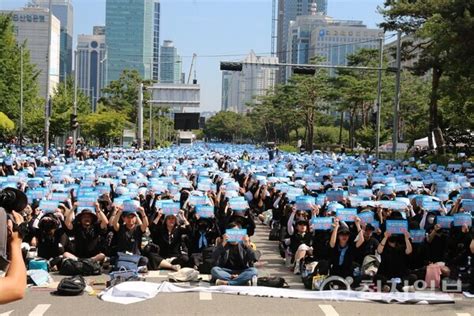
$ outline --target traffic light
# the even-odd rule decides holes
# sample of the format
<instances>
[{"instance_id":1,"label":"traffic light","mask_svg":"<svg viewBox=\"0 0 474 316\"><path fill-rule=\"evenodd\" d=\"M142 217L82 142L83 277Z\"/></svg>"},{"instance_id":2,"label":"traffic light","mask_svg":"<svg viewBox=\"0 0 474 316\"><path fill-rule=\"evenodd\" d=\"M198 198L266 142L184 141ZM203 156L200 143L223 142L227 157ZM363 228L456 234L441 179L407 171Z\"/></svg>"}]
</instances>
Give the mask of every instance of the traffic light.
<instances>
[{"instance_id":1,"label":"traffic light","mask_svg":"<svg viewBox=\"0 0 474 316\"><path fill-rule=\"evenodd\" d=\"M242 71L243 67L243 64L240 62L221 62L220 65L220 70L223 71Z\"/></svg>"},{"instance_id":2,"label":"traffic light","mask_svg":"<svg viewBox=\"0 0 474 316\"><path fill-rule=\"evenodd\" d=\"M301 66L296 66L298 67L293 67L293 72L294 74L309 75L315 75L316 71L316 69L315 67Z\"/></svg>"},{"instance_id":3,"label":"traffic light","mask_svg":"<svg viewBox=\"0 0 474 316\"><path fill-rule=\"evenodd\" d=\"M76 130L79 126L79 124L77 120L77 114L71 114L70 117L70 126L71 130Z\"/></svg>"}]
</instances>

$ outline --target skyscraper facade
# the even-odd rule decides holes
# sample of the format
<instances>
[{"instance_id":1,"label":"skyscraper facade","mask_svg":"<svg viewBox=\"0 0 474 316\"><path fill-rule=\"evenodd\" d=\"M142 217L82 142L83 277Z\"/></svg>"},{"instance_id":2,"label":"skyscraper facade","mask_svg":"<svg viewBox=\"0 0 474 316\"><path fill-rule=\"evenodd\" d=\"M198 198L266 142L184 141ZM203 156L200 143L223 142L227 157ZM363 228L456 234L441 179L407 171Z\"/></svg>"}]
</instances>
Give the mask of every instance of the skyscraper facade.
<instances>
[{"instance_id":1,"label":"skyscraper facade","mask_svg":"<svg viewBox=\"0 0 474 316\"><path fill-rule=\"evenodd\" d=\"M153 32L154 30L153 39L153 80L158 81L159 79L159 69L160 47L160 11L161 9L159 0L155 0L154 3L154 21Z\"/></svg>"},{"instance_id":2,"label":"skyscraper facade","mask_svg":"<svg viewBox=\"0 0 474 316\"><path fill-rule=\"evenodd\" d=\"M95 111L96 109L97 100L102 96L101 91L105 84L106 56L105 35L101 34L100 28L94 27L94 35L79 35L77 41L77 71L78 87L85 95L89 96L92 106L92 110Z\"/></svg>"},{"instance_id":3,"label":"skyscraper facade","mask_svg":"<svg viewBox=\"0 0 474 316\"><path fill-rule=\"evenodd\" d=\"M106 0L106 38L107 60L107 81L117 80L124 69L136 69L144 79L149 79L153 78L154 44L155 31L154 30L155 0Z\"/></svg>"},{"instance_id":4,"label":"skyscraper facade","mask_svg":"<svg viewBox=\"0 0 474 316\"><path fill-rule=\"evenodd\" d=\"M0 11L0 13L8 14L12 14L12 17L16 39L19 44L26 42L26 47L30 52L30 59L31 63L35 64L37 68L40 72L38 78L38 82L41 96L46 98L47 94L51 95L59 82L60 64L60 22L53 14L51 24L51 45L49 53L50 63L48 69L48 50L49 10L44 8L34 7L29 7L18 10L10 11ZM49 82L49 91L47 91L48 80Z\"/></svg>"},{"instance_id":5,"label":"skyscraper facade","mask_svg":"<svg viewBox=\"0 0 474 316\"><path fill-rule=\"evenodd\" d=\"M64 80L72 73L73 53L73 36L74 14L73 6L71 0L52 0L52 12L56 18L58 18L60 22L60 66L59 73L60 81ZM34 0L32 3L44 8L49 8L49 0Z\"/></svg>"},{"instance_id":6,"label":"skyscraper facade","mask_svg":"<svg viewBox=\"0 0 474 316\"><path fill-rule=\"evenodd\" d=\"M278 57L257 56L252 50L243 61L244 62L242 72L223 71L222 78L222 102L221 109L224 111L232 111L240 113L245 113L249 111L247 104L254 104L259 102L256 97L265 95L268 89L274 88L277 70L273 65L278 63ZM259 64L265 64L270 66L261 65Z\"/></svg>"},{"instance_id":7,"label":"skyscraper facade","mask_svg":"<svg viewBox=\"0 0 474 316\"><path fill-rule=\"evenodd\" d=\"M288 49L287 45L288 41L288 33L290 25L290 21L296 20L297 16L306 15L310 15L311 12L315 10L323 14L327 14L327 0L278 0L278 9L277 40L277 56L280 63L287 63L287 53ZM286 81L286 75L285 71L280 71L278 77L278 81L282 82Z\"/></svg>"},{"instance_id":8,"label":"skyscraper facade","mask_svg":"<svg viewBox=\"0 0 474 316\"><path fill-rule=\"evenodd\" d=\"M161 46L160 67L160 83L182 83L182 63L181 58L178 54L177 48L174 45L173 41L165 40Z\"/></svg>"}]
</instances>

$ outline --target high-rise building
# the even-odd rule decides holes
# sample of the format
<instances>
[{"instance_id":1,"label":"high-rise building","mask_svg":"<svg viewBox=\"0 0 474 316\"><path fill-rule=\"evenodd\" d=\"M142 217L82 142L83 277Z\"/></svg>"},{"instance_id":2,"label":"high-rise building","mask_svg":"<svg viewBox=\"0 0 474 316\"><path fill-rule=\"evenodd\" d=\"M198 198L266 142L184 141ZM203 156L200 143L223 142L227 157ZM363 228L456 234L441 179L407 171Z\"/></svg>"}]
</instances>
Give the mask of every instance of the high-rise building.
<instances>
[{"instance_id":1,"label":"high-rise building","mask_svg":"<svg viewBox=\"0 0 474 316\"><path fill-rule=\"evenodd\" d=\"M106 56L105 35L101 34L99 27L94 27L94 35L78 35L77 44L77 70L78 88L89 97L92 105L92 110L95 112L97 101L102 95L101 91L105 84Z\"/></svg>"},{"instance_id":2,"label":"high-rise building","mask_svg":"<svg viewBox=\"0 0 474 316\"><path fill-rule=\"evenodd\" d=\"M104 35L105 37L105 26L93 26L93 35Z\"/></svg>"},{"instance_id":3,"label":"high-rise building","mask_svg":"<svg viewBox=\"0 0 474 316\"><path fill-rule=\"evenodd\" d=\"M323 58L322 64L333 65L347 65L347 56L354 53L363 48L372 49L378 49L380 44L380 40L383 36L383 30L379 29L370 29L360 21L332 20L327 25L315 27L311 32L311 44L309 58L315 56L319 56Z\"/></svg>"},{"instance_id":4,"label":"high-rise building","mask_svg":"<svg viewBox=\"0 0 474 316\"><path fill-rule=\"evenodd\" d=\"M106 0L106 40L108 81L115 80L119 78L123 70L128 69L136 69L144 79L149 79L153 78L154 49L153 48L155 35L154 26L155 4L157 0Z\"/></svg>"},{"instance_id":5,"label":"high-rise building","mask_svg":"<svg viewBox=\"0 0 474 316\"><path fill-rule=\"evenodd\" d=\"M182 83L182 62L181 58L178 54L177 48L174 45L173 41L165 40L161 46L160 67L160 83Z\"/></svg>"},{"instance_id":6,"label":"high-rise building","mask_svg":"<svg viewBox=\"0 0 474 316\"><path fill-rule=\"evenodd\" d=\"M313 9L323 14L327 14L327 0L278 0L277 35L277 55L280 63L287 63L287 53L288 49L287 45L288 41L288 34L290 22L296 20L297 17L303 15L309 15ZM278 81L283 83L286 79L285 71L279 71Z\"/></svg>"},{"instance_id":7,"label":"high-rise building","mask_svg":"<svg viewBox=\"0 0 474 316\"><path fill-rule=\"evenodd\" d=\"M347 61L347 56L362 48L379 48L379 43L378 39L383 36L382 30L376 29L368 29L366 25L361 21L343 20L336 20L313 9L310 15L298 16L295 21L290 21L289 27L286 59L288 63L301 64L308 64L313 56L320 56L324 60L318 63L333 65L346 65ZM285 78L291 77L291 69L287 68Z\"/></svg>"},{"instance_id":8,"label":"high-rise building","mask_svg":"<svg viewBox=\"0 0 474 316\"><path fill-rule=\"evenodd\" d=\"M18 43L26 42L26 46L30 53L30 59L31 63L36 64L37 68L40 72L38 80L40 91L40 95L46 98L47 94L47 85L49 79L49 96L53 93L54 89L59 82L60 62L60 21L53 14L51 24L51 45L49 54L50 62L48 70L48 50L49 10L44 8L34 7L29 7L18 10L10 11L0 11L0 14L12 14L15 35Z\"/></svg>"},{"instance_id":9,"label":"high-rise building","mask_svg":"<svg viewBox=\"0 0 474 316\"><path fill-rule=\"evenodd\" d=\"M273 88L275 84L277 69L274 65L278 63L278 57L257 56L252 50L243 61L244 62L242 71L238 72L223 71L222 78L222 102L221 109L224 111L232 111L240 113L244 113L248 112L247 104L257 104L259 101L256 97L265 95L268 89Z\"/></svg>"},{"instance_id":10,"label":"high-rise building","mask_svg":"<svg viewBox=\"0 0 474 316\"><path fill-rule=\"evenodd\" d=\"M154 18L153 33L154 31L153 38L153 80L158 81L159 79L159 71L160 49L160 11L161 9L159 0L155 0L154 3Z\"/></svg>"},{"instance_id":11,"label":"high-rise building","mask_svg":"<svg viewBox=\"0 0 474 316\"><path fill-rule=\"evenodd\" d=\"M52 0L52 14L59 19L61 31L60 38L60 69L59 71L60 81L64 80L72 73L73 53L73 32L74 12L72 2L71 0ZM49 8L49 0L35 0L31 2L43 8Z\"/></svg>"}]
</instances>

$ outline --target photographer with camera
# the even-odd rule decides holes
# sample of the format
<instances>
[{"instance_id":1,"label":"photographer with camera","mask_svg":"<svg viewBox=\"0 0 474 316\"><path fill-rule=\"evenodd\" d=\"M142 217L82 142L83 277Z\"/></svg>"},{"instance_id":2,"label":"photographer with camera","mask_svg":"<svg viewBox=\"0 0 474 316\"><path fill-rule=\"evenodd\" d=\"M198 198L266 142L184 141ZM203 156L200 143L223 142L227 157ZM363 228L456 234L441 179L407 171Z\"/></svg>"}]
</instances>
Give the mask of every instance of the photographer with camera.
<instances>
[{"instance_id":1,"label":"photographer with camera","mask_svg":"<svg viewBox=\"0 0 474 316\"><path fill-rule=\"evenodd\" d=\"M25 233L25 225L23 222L23 217L15 211L22 211L25 207L27 203L27 199L24 193L18 190L8 188L0 192L0 269L3 270L7 266L4 278L0 278L0 304L6 304L23 298L25 291L27 278L25 264L23 260L21 247L22 239Z\"/></svg>"}]
</instances>

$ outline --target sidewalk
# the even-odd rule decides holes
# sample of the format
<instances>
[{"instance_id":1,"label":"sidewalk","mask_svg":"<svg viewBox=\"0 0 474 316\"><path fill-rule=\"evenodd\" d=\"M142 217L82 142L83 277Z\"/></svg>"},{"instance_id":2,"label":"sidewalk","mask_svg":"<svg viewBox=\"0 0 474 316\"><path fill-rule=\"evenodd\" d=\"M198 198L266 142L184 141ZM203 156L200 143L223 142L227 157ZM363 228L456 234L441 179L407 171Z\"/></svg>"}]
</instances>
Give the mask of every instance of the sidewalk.
<instances>
[{"instance_id":1,"label":"sidewalk","mask_svg":"<svg viewBox=\"0 0 474 316\"><path fill-rule=\"evenodd\" d=\"M257 249L263 253L259 263L264 262L263 266L258 266L259 277L274 276L283 277L289 285L291 289L305 289L299 275L294 275L285 265L284 259L280 257L278 246L279 241L269 241L268 236L270 231L269 227L259 223L256 223L255 235L251 239L256 245Z\"/></svg>"}]
</instances>

